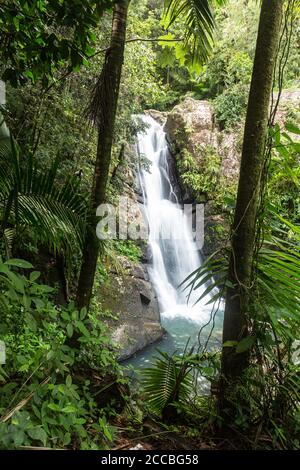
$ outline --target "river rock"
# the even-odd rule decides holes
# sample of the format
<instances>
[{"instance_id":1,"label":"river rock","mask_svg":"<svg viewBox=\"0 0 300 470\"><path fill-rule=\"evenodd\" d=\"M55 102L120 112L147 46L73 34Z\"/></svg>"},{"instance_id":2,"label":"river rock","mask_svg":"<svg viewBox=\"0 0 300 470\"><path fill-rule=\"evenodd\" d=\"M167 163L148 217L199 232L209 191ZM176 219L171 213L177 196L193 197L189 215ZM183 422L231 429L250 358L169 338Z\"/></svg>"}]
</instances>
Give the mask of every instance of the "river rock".
<instances>
[{"instance_id":1,"label":"river rock","mask_svg":"<svg viewBox=\"0 0 300 470\"><path fill-rule=\"evenodd\" d=\"M166 121L168 114L167 112L162 112L154 109L150 109L144 112L147 114L157 121L160 125L164 125Z\"/></svg>"},{"instance_id":2,"label":"river rock","mask_svg":"<svg viewBox=\"0 0 300 470\"><path fill-rule=\"evenodd\" d=\"M124 360L130 357L136 352L142 349L146 346L162 338L164 331L160 323L160 316L158 302L152 286L149 280L148 274L145 266L140 263L135 263L124 257L119 257L118 260L121 266L118 272L112 270L106 283L101 288L101 305L105 310L109 310L114 318L109 319L107 322L112 333L111 336L119 352L119 360Z\"/></svg>"}]
</instances>

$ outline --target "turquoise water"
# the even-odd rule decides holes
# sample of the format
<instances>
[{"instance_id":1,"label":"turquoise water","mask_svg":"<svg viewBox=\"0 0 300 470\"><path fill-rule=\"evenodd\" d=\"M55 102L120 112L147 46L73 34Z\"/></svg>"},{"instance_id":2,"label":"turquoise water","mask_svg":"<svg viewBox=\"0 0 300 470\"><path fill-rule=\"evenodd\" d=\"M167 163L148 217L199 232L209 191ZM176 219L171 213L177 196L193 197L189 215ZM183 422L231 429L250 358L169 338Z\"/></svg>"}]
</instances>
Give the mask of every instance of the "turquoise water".
<instances>
[{"instance_id":1,"label":"turquoise water","mask_svg":"<svg viewBox=\"0 0 300 470\"><path fill-rule=\"evenodd\" d=\"M131 366L136 371L149 366L157 352L157 348L170 354L176 352L180 355L184 350L187 343L189 348L195 346L196 350L199 344L198 335L202 325L183 317L166 318L162 317L162 324L166 331L164 338L141 351L136 353L133 357L123 362L124 366ZM201 343L204 344L210 335L208 349L221 348L221 339L223 319L223 311L221 310L215 315L215 324L212 331L212 322L207 326L203 330L200 337Z\"/></svg>"}]
</instances>

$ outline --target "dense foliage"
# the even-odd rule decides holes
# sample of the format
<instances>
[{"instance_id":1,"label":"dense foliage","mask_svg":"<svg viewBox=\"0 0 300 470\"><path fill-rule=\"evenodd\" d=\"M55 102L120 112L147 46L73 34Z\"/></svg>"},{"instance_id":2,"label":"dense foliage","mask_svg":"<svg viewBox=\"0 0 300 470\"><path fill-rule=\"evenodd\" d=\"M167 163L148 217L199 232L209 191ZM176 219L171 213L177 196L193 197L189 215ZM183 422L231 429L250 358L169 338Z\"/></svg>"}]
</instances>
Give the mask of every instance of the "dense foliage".
<instances>
[{"instance_id":1,"label":"dense foliage","mask_svg":"<svg viewBox=\"0 0 300 470\"><path fill-rule=\"evenodd\" d=\"M170 355L161 350L143 373L139 384L130 382L118 360L118 345L112 341L109 326L112 313L101 305L101 290L106 279L121 272L120 257L135 267L144 256L143 247L130 240L117 240L101 243L94 287L95 293L88 310L76 308L75 297L85 237L90 221L88 210L97 148L97 129L88 118L89 104L105 62L110 37L113 1L70 0L14 0L0 3L0 74L6 85L6 103L1 103L0 143L0 346L6 345L6 363L0 366L0 449L42 446L48 448L101 449L114 447L124 429L128 440L147 434L160 436L150 441L154 447L170 436L177 436L168 445L178 445L187 437L197 447L258 449L299 449L300 413L299 409L300 253L299 209L300 205L299 140L299 109L286 108L278 123L271 123L263 179L264 185L257 222L257 236L253 266L255 274L251 294L248 334L240 340L223 345L249 357L249 365L229 395L230 421L220 406L222 399L221 350L210 346L207 329L199 332L199 345ZM186 97L209 100L213 105L216 124L224 134L233 132L240 142L253 68L260 2L239 0L218 1L146 0L132 0L129 7L126 46L111 155L107 200L117 204L138 164L149 164L138 162L132 145L141 124L132 118L151 108L166 112ZM222 157L212 145L200 150L206 156L201 165L185 147L176 163L184 184L197 201L206 197L218 209L226 209L226 216L231 223L237 186L222 187ZM204 288L203 298L210 293L212 309L210 327L214 326L216 312L230 284L228 277L231 249L227 232L225 244L188 278L185 285L188 290ZM284 76L274 87L292 89L299 87L299 5L295 2L295 15ZM61 266L54 277L48 276L49 265ZM223 232L228 229L220 223L216 228Z\"/></svg>"},{"instance_id":2,"label":"dense foliage","mask_svg":"<svg viewBox=\"0 0 300 470\"><path fill-rule=\"evenodd\" d=\"M83 64L88 62L88 58L96 52L93 48L96 38L92 31L105 9L111 7L112 1L93 1L87 0L83 1L33 0L26 1L20 0L14 0L0 5L0 20L1 34L0 38L1 50L1 60L4 65L3 79L10 82L15 86L22 84L29 79L35 82L41 78L46 86L53 77L53 73L64 66L68 66L71 70L78 69Z\"/></svg>"}]
</instances>

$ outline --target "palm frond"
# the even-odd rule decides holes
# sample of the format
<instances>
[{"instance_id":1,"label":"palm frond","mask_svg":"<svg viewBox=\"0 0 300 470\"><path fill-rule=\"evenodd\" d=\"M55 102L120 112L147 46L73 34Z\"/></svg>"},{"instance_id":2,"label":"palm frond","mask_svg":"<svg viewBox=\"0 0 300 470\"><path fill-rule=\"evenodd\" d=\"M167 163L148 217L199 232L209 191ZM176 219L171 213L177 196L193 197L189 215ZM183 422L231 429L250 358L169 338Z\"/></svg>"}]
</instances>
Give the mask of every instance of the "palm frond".
<instances>
[{"instance_id":1,"label":"palm frond","mask_svg":"<svg viewBox=\"0 0 300 470\"><path fill-rule=\"evenodd\" d=\"M142 381L143 389L147 397L147 402L151 410L157 415L161 415L166 406L176 403L185 398L191 393L192 385L192 378L186 365L183 358L179 358L174 355L170 356L165 352L158 350L159 355L153 358L153 366L143 370L142 377Z\"/></svg>"},{"instance_id":2,"label":"palm frond","mask_svg":"<svg viewBox=\"0 0 300 470\"><path fill-rule=\"evenodd\" d=\"M11 228L9 228L4 230L3 235L4 246L7 258L11 258L12 254L12 251L13 243L16 233L15 234L15 229Z\"/></svg>"},{"instance_id":3,"label":"palm frond","mask_svg":"<svg viewBox=\"0 0 300 470\"><path fill-rule=\"evenodd\" d=\"M84 231L85 227L84 218L65 203L65 205L54 197L44 197L37 195L24 195L20 194L18 198L18 203L19 223L22 225L33 227L35 238L41 242L46 243L56 252L62 249L65 251L76 246L82 249Z\"/></svg>"},{"instance_id":4,"label":"palm frond","mask_svg":"<svg viewBox=\"0 0 300 470\"><path fill-rule=\"evenodd\" d=\"M258 291L258 301L266 306L270 320L276 328L280 328L282 334L288 334L288 330L293 329L295 337L300 338L299 326L300 298L300 249L298 237L296 232L294 239L290 239L291 224L288 223L286 232L285 230L273 228L272 233L264 243L258 255L257 277ZM295 230L297 233L299 227L295 226Z\"/></svg>"},{"instance_id":5,"label":"palm frond","mask_svg":"<svg viewBox=\"0 0 300 470\"><path fill-rule=\"evenodd\" d=\"M55 252L61 250L70 252L76 247L81 250L83 243L85 231L87 210L87 202L80 194L78 188L78 181L75 177L60 185L56 181L59 159L55 160L49 169L40 168L31 156L24 157L17 143L9 134L0 133L0 213L2 230L6 228L8 224L19 229L28 227L32 229L33 236L39 241L48 245Z\"/></svg>"},{"instance_id":6,"label":"palm frond","mask_svg":"<svg viewBox=\"0 0 300 470\"><path fill-rule=\"evenodd\" d=\"M201 288L202 288L202 292L195 303L197 303L206 297L211 294L208 299L207 304L218 301L224 294L224 286L228 285L228 281L227 277L228 271L228 259L218 250L209 256L202 264L199 268L192 273L182 282L181 286L188 291L188 298L189 300L193 292Z\"/></svg>"},{"instance_id":7,"label":"palm frond","mask_svg":"<svg viewBox=\"0 0 300 470\"><path fill-rule=\"evenodd\" d=\"M300 227L291 223L275 213L270 213L268 217L268 226L265 231L265 238L257 256L255 291L253 291L259 321L264 319L259 317L260 313L267 312L268 320L284 335L293 329L295 337L300 338L299 324L300 320ZM190 293L206 286L199 297L198 302L216 288L216 293L208 302L216 301L223 294L227 286L232 286L228 280L229 256L219 259L219 251L211 256L183 282ZM277 226L280 220L281 227Z\"/></svg>"},{"instance_id":8,"label":"palm frond","mask_svg":"<svg viewBox=\"0 0 300 470\"><path fill-rule=\"evenodd\" d=\"M193 60L202 63L207 59L211 51L213 38L214 22L213 14L211 9L213 3L208 0L165 0L164 5L164 11L163 18L166 28L170 28L173 24L179 20L183 21L185 29L184 37L185 47L190 50L191 48ZM223 0L218 0L214 3L221 5L226 2Z\"/></svg>"}]
</instances>

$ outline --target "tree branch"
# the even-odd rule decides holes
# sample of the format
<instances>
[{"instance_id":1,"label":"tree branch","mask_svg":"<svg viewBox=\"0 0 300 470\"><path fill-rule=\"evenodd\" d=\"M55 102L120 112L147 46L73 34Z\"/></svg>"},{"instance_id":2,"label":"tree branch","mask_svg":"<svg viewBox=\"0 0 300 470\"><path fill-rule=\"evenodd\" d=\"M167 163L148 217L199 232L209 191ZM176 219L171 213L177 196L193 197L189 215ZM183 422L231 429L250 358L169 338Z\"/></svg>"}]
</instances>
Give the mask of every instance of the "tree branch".
<instances>
[{"instance_id":1,"label":"tree branch","mask_svg":"<svg viewBox=\"0 0 300 470\"><path fill-rule=\"evenodd\" d=\"M125 41L125 44L136 42L182 42L184 38L174 39L152 38L132 38ZM99 54L104 53L111 48L108 47L107 48L97 51L92 55L87 58L90 59Z\"/></svg>"}]
</instances>

